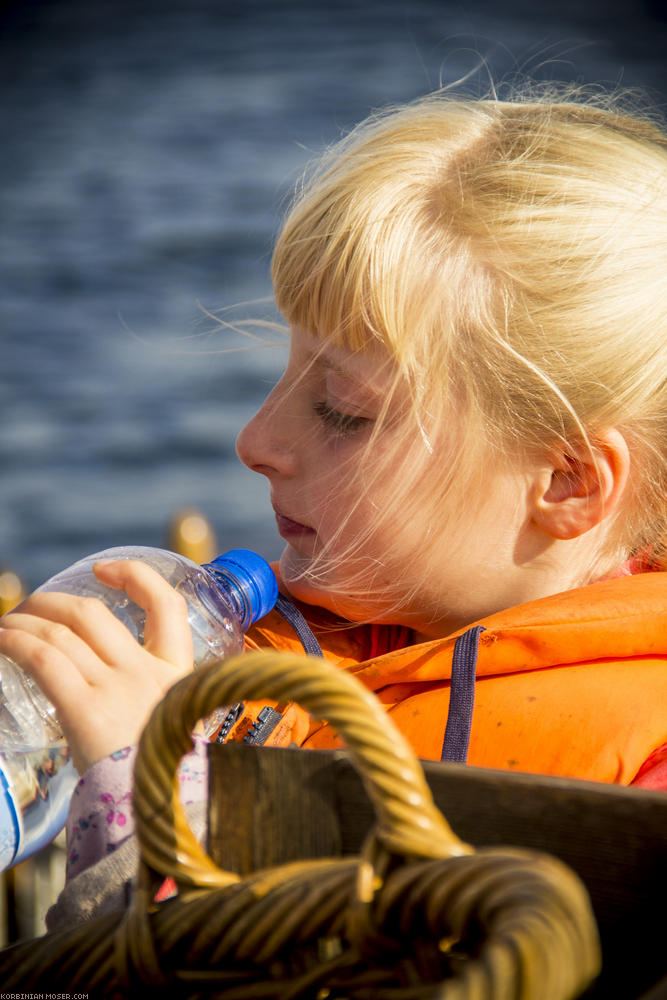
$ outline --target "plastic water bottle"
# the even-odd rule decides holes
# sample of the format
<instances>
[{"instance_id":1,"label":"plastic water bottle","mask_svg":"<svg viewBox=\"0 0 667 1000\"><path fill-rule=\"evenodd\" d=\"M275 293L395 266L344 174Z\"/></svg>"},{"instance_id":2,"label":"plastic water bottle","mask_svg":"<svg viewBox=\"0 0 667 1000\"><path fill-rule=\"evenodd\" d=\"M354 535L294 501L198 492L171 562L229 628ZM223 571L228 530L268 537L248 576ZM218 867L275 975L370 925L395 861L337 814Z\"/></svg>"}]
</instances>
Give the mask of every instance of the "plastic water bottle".
<instances>
[{"instance_id":1,"label":"plastic water bottle","mask_svg":"<svg viewBox=\"0 0 667 1000\"><path fill-rule=\"evenodd\" d=\"M221 658L242 651L245 630L274 607L278 594L276 578L267 562L255 553L240 549L231 551L202 566L174 552L148 547L115 547L87 557L47 581L38 589L99 598L142 644L146 614L125 593L106 586L95 578L92 566L101 559L138 559L154 568L186 599L193 638L195 667L203 667ZM66 821L70 798L78 780L55 710L34 681L11 660L0 655L0 872L39 851L54 839Z\"/></svg>"}]
</instances>

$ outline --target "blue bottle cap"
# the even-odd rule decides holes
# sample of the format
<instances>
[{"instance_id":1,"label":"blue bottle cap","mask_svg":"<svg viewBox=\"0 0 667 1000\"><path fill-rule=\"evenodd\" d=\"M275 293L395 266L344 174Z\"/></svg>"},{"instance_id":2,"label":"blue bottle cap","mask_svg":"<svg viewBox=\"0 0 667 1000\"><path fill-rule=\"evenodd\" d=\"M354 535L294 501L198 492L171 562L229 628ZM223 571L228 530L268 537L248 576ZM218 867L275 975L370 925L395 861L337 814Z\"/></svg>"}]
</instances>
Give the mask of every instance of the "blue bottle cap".
<instances>
[{"instance_id":1,"label":"blue bottle cap","mask_svg":"<svg viewBox=\"0 0 667 1000\"><path fill-rule=\"evenodd\" d=\"M251 611L251 623L259 620L275 607L278 596L278 586L276 577L268 562L251 550L235 549L227 552L213 560L208 565L214 570L225 572L234 578L248 599Z\"/></svg>"}]
</instances>

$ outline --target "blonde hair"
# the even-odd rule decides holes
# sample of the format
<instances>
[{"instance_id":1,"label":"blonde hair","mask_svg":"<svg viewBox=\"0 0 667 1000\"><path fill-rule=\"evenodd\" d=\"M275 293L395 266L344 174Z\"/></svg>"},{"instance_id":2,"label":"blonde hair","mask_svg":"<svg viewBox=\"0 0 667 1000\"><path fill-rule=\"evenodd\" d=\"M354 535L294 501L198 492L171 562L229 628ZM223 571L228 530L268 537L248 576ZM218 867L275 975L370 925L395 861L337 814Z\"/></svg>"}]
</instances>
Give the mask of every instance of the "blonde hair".
<instances>
[{"instance_id":1,"label":"blonde hair","mask_svg":"<svg viewBox=\"0 0 667 1000\"><path fill-rule=\"evenodd\" d=\"M330 342L361 350L377 342L387 349L412 389L416 413L444 416L454 406L463 433L456 459L467 487L480 454L526 454L559 442L594 441L596 432L614 426L624 433L632 454L631 486L608 543L615 559L649 545L662 554L666 543L667 440L667 138L659 126L609 99L547 89L544 93L505 100L464 99L441 93L374 115L330 150L297 192L275 249L272 273L278 307L289 322ZM440 477L452 485L455 475Z\"/></svg>"}]
</instances>

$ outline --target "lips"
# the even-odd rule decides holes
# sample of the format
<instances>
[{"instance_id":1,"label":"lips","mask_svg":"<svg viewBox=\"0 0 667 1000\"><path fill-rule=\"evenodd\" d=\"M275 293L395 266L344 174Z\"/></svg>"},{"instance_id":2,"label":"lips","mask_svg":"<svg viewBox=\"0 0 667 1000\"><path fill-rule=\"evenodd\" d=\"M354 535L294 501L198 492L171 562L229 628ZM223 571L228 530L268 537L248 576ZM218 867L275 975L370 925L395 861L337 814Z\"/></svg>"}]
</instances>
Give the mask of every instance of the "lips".
<instances>
[{"instance_id":1,"label":"lips","mask_svg":"<svg viewBox=\"0 0 667 1000\"><path fill-rule=\"evenodd\" d=\"M310 527L300 522L294 520L281 513L274 507L274 512L279 533L286 541L299 538L310 538L315 536L315 531Z\"/></svg>"}]
</instances>

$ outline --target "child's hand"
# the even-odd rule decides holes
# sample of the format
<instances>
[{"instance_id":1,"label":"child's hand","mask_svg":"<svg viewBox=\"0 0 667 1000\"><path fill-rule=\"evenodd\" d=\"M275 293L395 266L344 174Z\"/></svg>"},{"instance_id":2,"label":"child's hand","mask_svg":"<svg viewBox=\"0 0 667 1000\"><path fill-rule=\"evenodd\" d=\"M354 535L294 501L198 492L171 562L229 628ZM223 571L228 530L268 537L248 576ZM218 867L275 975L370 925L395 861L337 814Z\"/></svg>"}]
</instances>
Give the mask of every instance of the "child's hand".
<instances>
[{"instance_id":1,"label":"child's hand","mask_svg":"<svg viewBox=\"0 0 667 1000\"><path fill-rule=\"evenodd\" d=\"M125 560L96 563L95 574L104 583L123 591L146 612L144 646L140 645L121 622L98 600L55 593L35 593L0 621L0 651L20 665L37 683L55 707L79 774L114 750L137 743L148 716L170 686L193 668L193 648L185 601L158 573L142 562Z\"/></svg>"}]
</instances>

